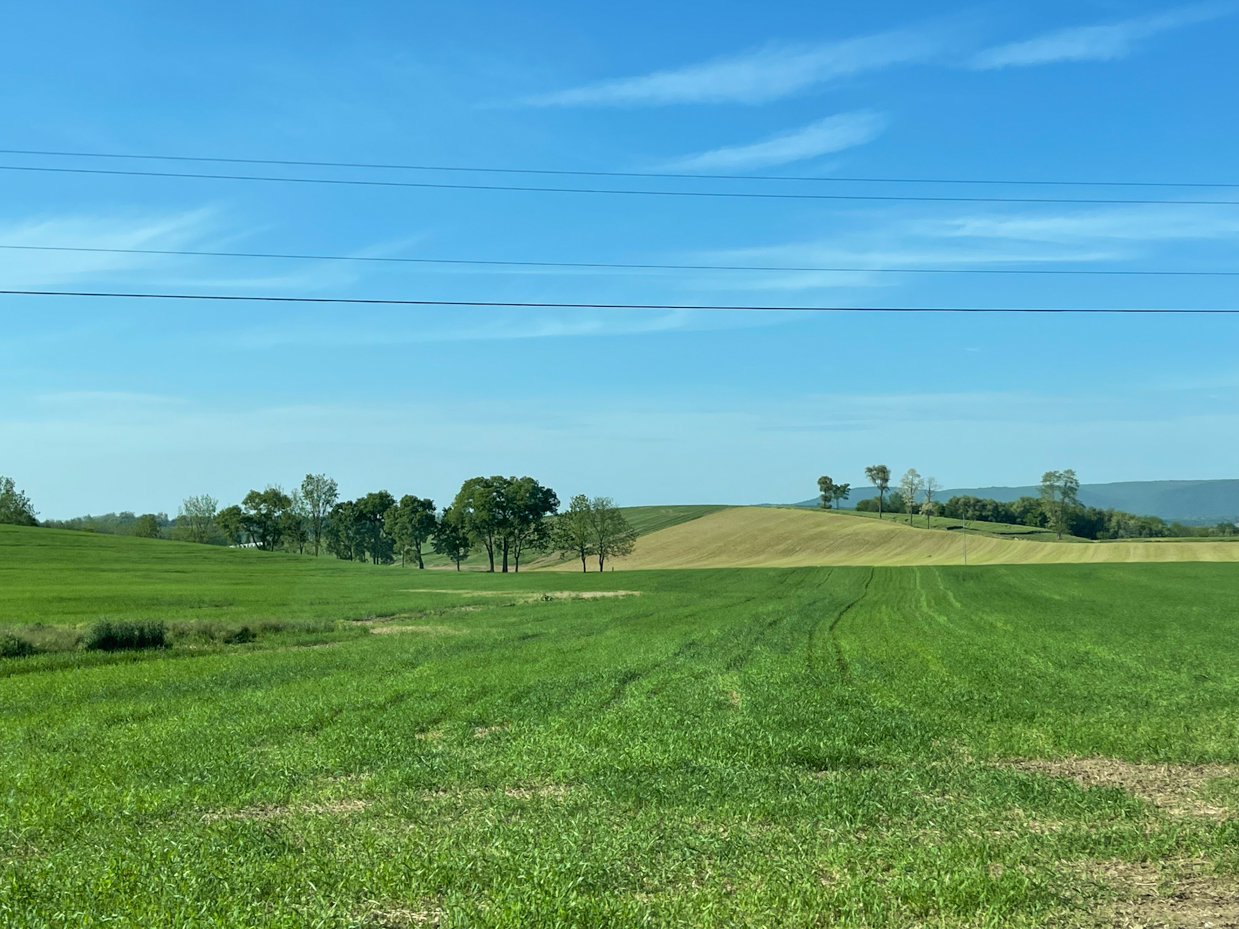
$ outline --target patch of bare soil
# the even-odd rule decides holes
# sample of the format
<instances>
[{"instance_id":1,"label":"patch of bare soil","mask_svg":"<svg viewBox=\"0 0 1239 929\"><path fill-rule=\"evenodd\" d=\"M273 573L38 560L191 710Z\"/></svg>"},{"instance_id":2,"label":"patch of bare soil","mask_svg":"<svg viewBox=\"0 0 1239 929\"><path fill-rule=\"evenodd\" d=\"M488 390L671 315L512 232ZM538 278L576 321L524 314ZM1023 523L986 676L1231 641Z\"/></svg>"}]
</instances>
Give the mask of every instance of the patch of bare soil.
<instances>
[{"instance_id":1,"label":"patch of bare soil","mask_svg":"<svg viewBox=\"0 0 1239 929\"><path fill-rule=\"evenodd\" d=\"M309 815L340 815L362 811L368 806L367 802L359 799L344 799L327 803L295 806L266 806L227 811L208 813L203 816L203 822L212 822L224 820L271 820L296 814Z\"/></svg>"},{"instance_id":2,"label":"patch of bare soil","mask_svg":"<svg viewBox=\"0 0 1239 929\"><path fill-rule=\"evenodd\" d=\"M1090 876L1102 881L1115 891L1117 899L1097 911L1098 925L1118 929L1236 929L1239 925L1239 878L1212 875L1207 864L1199 861L1178 862L1165 865L1111 861L1090 869Z\"/></svg>"},{"instance_id":3,"label":"patch of bare soil","mask_svg":"<svg viewBox=\"0 0 1239 929\"><path fill-rule=\"evenodd\" d=\"M385 906L372 901L371 909L362 916L361 925L370 929L410 929L410 927L437 927L441 925L442 911L436 906L429 905L416 909L399 906Z\"/></svg>"},{"instance_id":4,"label":"patch of bare soil","mask_svg":"<svg viewBox=\"0 0 1239 929\"><path fill-rule=\"evenodd\" d=\"M1138 764L1110 758L1068 758L1060 760L1031 759L1011 762L1011 766L1021 770L1053 776L1071 778L1084 787L1117 787L1156 805L1173 815L1226 819L1235 815L1235 810L1208 802L1200 796L1201 788L1214 779L1237 776L1239 769L1232 766L1214 764L1202 765Z\"/></svg>"}]
</instances>

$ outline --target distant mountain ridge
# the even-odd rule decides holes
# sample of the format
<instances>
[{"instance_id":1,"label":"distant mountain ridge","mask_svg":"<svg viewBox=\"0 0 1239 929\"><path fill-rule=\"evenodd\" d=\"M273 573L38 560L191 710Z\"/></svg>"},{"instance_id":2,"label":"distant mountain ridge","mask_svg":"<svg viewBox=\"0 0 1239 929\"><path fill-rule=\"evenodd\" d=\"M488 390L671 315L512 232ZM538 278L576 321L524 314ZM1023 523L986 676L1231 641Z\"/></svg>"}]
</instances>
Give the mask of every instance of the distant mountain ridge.
<instances>
[{"instance_id":1,"label":"distant mountain ridge","mask_svg":"<svg viewBox=\"0 0 1239 929\"><path fill-rule=\"evenodd\" d=\"M1239 479L1214 480L1138 481L1080 485L1080 499L1083 504L1104 509L1112 508L1140 515L1149 515L1186 524L1209 525L1224 521L1239 522ZM938 492L936 499L944 501L953 496L969 495L1009 502L1024 496L1038 496L1040 487L1031 485L1018 487L1001 486L974 488L953 488ZM870 487L853 487L854 501L871 495ZM800 502L797 506L817 506L817 499Z\"/></svg>"}]
</instances>

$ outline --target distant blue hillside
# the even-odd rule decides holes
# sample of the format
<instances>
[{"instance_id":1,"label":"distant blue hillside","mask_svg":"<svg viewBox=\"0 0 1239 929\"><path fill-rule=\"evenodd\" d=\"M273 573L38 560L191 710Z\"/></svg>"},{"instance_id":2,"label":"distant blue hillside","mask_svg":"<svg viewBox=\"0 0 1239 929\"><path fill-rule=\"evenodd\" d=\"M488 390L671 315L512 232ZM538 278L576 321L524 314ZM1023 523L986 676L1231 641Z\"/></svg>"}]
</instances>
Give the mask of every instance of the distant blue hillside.
<instances>
[{"instance_id":1,"label":"distant blue hillside","mask_svg":"<svg viewBox=\"0 0 1239 929\"><path fill-rule=\"evenodd\" d=\"M1081 485L1080 501L1089 506L1117 509L1137 514L1157 516L1166 520L1194 524L1209 525L1222 521L1239 521L1239 480L1205 480L1201 481L1165 481L1125 482ZM939 492L935 498L944 501L955 495L969 495L1011 502L1022 496L1036 496L1040 492L1037 486L1010 487L955 488ZM869 495L867 488L853 488L853 502ZM800 506L817 506L818 500L812 499L796 504Z\"/></svg>"}]
</instances>

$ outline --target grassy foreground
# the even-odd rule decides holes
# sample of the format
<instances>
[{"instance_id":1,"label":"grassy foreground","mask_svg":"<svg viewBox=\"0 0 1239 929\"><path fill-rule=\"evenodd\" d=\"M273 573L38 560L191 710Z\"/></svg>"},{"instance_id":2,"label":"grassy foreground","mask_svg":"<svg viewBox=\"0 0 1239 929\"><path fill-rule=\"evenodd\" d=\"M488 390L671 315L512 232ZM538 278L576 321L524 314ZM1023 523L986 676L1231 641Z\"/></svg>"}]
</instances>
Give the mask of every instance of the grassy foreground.
<instances>
[{"instance_id":1,"label":"grassy foreground","mask_svg":"<svg viewBox=\"0 0 1239 929\"><path fill-rule=\"evenodd\" d=\"M1234 708L1239 700L1239 641L1234 634L1239 566L1219 564L784 569L487 576L377 569L241 552L213 552L192 571L180 546L120 539L127 547L78 553L37 572L43 588L68 590L75 616L85 616L92 589L74 565L95 564L94 592L116 617L150 615L160 600L172 619L226 609L229 623L290 614L334 615L352 634L296 646L280 641L114 655L92 665L55 666L41 657L0 660L0 926L173 926L987 926L1119 924L1130 873L1224 889L1239 866L1239 756ZM1107 757L1110 770L1182 773L1180 792L1083 786L1030 759ZM30 584L16 597L9 585L37 571L6 560L4 610L32 596L25 619L55 620L62 601ZM126 601L104 565L121 557L155 594L132 582Z\"/></svg>"}]
</instances>

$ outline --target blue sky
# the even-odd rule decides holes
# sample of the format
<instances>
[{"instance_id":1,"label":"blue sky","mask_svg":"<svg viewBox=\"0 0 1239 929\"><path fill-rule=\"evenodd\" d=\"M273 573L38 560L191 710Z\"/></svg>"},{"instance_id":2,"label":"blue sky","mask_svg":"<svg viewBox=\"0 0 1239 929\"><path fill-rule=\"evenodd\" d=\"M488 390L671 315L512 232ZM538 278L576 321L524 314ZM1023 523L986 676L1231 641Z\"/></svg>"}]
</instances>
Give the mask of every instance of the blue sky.
<instances>
[{"instance_id":1,"label":"blue sky","mask_svg":"<svg viewBox=\"0 0 1239 929\"><path fill-rule=\"evenodd\" d=\"M860 484L864 464L914 467L950 486L1033 483L1048 468L1074 467L1084 481L1234 477L1239 441L1239 319L1218 317L775 314L721 311L518 310L181 303L0 296L0 467L30 493L44 518L123 509L172 511L191 492L236 501L246 490L326 470L349 496L380 488L447 499L473 473L534 474L562 493L610 494L623 504L791 501L811 496L819 473ZM215 5L45 3L9 8L0 42L0 148L515 168L788 176L1232 182L1239 143L1239 5L1093 2L1016 4L629 3L219 3ZM1159 204L1054 204L693 198L336 186L0 171L0 245L532 261L930 269L1239 270L1239 207L1178 204L1183 199L1239 199L1236 189L994 186L500 177L497 182L708 190L1169 200ZM844 272L601 271L0 250L0 288L502 301L883 306L1235 307L1239 278ZM482 184L494 175L229 166L225 172ZM222 166L7 155L0 165L220 172Z\"/></svg>"}]
</instances>

